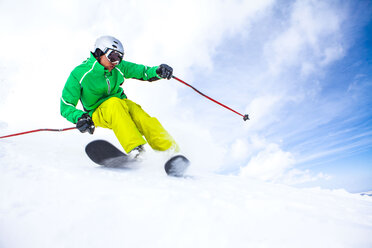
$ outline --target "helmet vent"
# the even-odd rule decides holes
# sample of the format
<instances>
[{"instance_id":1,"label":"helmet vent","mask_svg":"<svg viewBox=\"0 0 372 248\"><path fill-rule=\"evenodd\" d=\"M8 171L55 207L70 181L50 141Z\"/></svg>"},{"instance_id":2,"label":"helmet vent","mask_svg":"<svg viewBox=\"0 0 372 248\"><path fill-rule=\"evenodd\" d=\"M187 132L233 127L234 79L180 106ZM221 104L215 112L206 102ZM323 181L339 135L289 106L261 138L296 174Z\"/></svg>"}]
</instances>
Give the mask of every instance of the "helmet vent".
<instances>
[{"instance_id":1,"label":"helmet vent","mask_svg":"<svg viewBox=\"0 0 372 248\"><path fill-rule=\"evenodd\" d=\"M111 45L115 48L117 48L117 46L115 45Z\"/></svg>"}]
</instances>

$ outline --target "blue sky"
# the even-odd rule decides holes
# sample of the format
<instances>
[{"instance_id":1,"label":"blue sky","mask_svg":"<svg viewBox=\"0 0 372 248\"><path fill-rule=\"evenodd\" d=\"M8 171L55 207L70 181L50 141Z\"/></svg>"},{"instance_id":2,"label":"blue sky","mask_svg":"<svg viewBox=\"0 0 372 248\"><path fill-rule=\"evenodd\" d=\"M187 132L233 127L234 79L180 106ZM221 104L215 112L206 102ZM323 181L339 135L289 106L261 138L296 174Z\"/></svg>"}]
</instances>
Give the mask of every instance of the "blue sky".
<instances>
[{"instance_id":1,"label":"blue sky","mask_svg":"<svg viewBox=\"0 0 372 248\"><path fill-rule=\"evenodd\" d=\"M62 127L71 125L59 115L59 100L62 88L71 70L88 56L96 38L101 35L111 34L120 39L124 45L127 60L148 65L167 63L174 67L175 75L207 94L242 113L250 113L251 121L243 122L240 117L207 100L174 80L150 84L129 80L124 85L127 95L160 119L199 168L220 173L231 173L243 177L301 186L321 186L329 188L343 188L354 192L372 189L372 124L371 98L372 88L371 63L371 1L330 1L310 0L286 1L264 0L258 2L248 1L234 1L198 0L182 1L160 0L127 1L111 0L51 1L38 0L34 1L2 1L0 19L1 47L17 47L3 51L0 63L0 127L6 132L45 127ZM30 102L34 111L23 111Z\"/></svg>"},{"instance_id":2,"label":"blue sky","mask_svg":"<svg viewBox=\"0 0 372 248\"><path fill-rule=\"evenodd\" d=\"M339 28L335 29L324 35L323 39L330 39L330 42L319 39L318 46L335 47L342 54L333 61L323 66L321 60L314 60L315 66L320 66L306 76L302 76L297 64L290 65L279 77L266 76L267 65L262 60L269 32L274 34L286 29L285 25L277 27L275 22L289 22L292 7L282 10L280 3L275 7L267 21L259 20L258 27L251 27L251 35L247 36L240 34L227 38L217 49L214 57L215 69L207 72L203 71L198 72L198 86L208 88L212 95L218 96L226 102L244 111L246 102L255 98L255 91L265 96L265 91L255 86L251 88L247 85L257 80L256 76L262 73L263 77L271 79L273 83L262 82L262 86L267 88L268 95L275 97L275 91L281 94L282 89L291 91L284 96L295 98L297 92L302 98L298 100L286 99L276 111L270 125L254 131L253 135L278 143L283 151L290 152L294 157L293 167L305 171L310 170L306 177L314 178L296 185L307 186L319 185L331 188L345 187L349 190L355 192L372 189L372 116L371 105L372 101L371 28L372 7L370 2L364 1L343 3L332 0L330 5L335 7L334 15L340 18ZM231 171L238 174L241 167L253 157L249 157L234 166L225 168L224 173ZM305 56L297 60L299 64L311 57L312 47L304 47L302 52ZM238 136L247 136L253 134L246 130L238 129L231 138L231 143ZM246 90L246 100L233 97ZM233 114L224 113L222 118L233 118ZM220 128L225 129L224 123ZM223 114L213 112L219 116Z\"/></svg>"}]
</instances>

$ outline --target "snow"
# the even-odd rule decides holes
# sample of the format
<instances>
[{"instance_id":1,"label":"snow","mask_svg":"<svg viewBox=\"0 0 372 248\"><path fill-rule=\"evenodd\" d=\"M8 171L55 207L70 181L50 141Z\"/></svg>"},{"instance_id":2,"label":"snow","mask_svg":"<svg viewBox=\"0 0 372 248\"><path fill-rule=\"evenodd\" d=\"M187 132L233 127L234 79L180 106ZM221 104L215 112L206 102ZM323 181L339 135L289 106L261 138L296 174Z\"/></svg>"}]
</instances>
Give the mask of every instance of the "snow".
<instances>
[{"instance_id":1,"label":"snow","mask_svg":"<svg viewBox=\"0 0 372 248\"><path fill-rule=\"evenodd\" d=\"M0 248L27 247L44 248L75 247L111 247L252 247L372 247L372 197L349 193L343 190L326 190L318 188L301 189L252 179L245 177L213 174L198 169L204 165L193 163L189 173L192 177L184 179L167 177L163 170L163 155L149 151L147 159L139 166L130 170L102 168L93 164L84 153L84 146L91 140L105 137L115 143L115 138L98 128L95 135L81 134L76 130L59 133L43 132L14 137L10 139L0 139ZM9 133L4 122L0 128L1 133Z\"/></svg>"}]
</instances>

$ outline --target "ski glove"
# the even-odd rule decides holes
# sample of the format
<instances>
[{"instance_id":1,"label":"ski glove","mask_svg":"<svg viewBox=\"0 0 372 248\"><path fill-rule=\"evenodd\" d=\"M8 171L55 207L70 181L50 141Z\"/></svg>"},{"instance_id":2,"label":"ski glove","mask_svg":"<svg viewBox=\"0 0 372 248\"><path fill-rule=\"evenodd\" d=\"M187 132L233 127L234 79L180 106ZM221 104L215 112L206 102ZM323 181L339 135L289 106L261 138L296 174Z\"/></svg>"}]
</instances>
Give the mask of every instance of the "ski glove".
<instances>
[{"instance_id":1,"label":"ski glove","mask_svg":"<svg viewBox=\"0 0 372 248\"><path fill-rule=\"evenodd\" d=\"M161 64L156 71L156 73L157 73L159 77L166 79L168 79L168 80L172 78L173 71L172 67L169 66L165 64Z\"/></svg>"},{"instance_id":2,"label":"ski glove","mask_svg":"<svg viewBox=\"0 0 372 248\"><path fill-rule=\"evenodd\" d=\"M77 123L76 124L76 128L82 133L84 133L88 131L91 134L93 134L95 129L95 127L94 123L91 118L89 114L85 113L79 118Z\"/></svg>"}]
</instances>

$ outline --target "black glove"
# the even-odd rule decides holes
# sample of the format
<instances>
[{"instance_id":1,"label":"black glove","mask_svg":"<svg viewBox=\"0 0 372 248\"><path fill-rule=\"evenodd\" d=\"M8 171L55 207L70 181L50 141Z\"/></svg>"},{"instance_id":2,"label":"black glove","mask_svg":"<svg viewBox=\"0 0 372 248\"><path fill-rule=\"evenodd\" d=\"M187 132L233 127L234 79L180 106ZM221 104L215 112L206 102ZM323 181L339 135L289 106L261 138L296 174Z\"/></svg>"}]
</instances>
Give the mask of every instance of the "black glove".
<instances>
[{"instance_id":1,"label":"black glove","mask_svg":"<svg viewBox=\"0 0 372 248\"><path fill-rule=\"evenodd\" d=\"M169 66L165 64L161 64L156 71L156 73L157 73L159 77L166 79L168 79L168 80L172 78L173 71L172 67Z\"/></svg>"},{"instance_id":2,"label":"black glove","mask_svg":"<svg viewBox=\"0 0 372 248\"><path fill-rule=\"evenodd\" d=\"M85 113L79 118L77 123L76 124L76 128L82 133L84 133L88 131L91 134L93 134L95 129L95 126L89 114Z\"/></svg>"}]
</instances>

